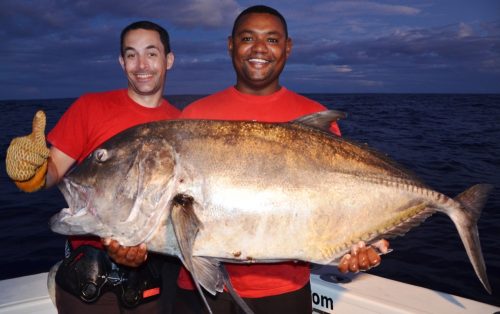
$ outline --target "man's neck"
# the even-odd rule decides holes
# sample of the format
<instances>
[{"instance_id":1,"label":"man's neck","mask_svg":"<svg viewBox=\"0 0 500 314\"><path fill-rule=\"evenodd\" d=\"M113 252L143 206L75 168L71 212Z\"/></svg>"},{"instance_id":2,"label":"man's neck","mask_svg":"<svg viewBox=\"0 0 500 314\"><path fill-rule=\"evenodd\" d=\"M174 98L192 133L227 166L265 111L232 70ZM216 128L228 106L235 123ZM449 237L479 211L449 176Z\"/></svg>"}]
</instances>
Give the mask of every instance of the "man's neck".
<instances>
[{"instance_id":1,"label":"man's neck","mask_svg":"<svg viewBox=\"0 0 500 314\"><path fill-rule=\"evenodd\" d=\"M259 96L265 96L270 95L280 90L281 89L281 85L277 84L275 84L263 87L261 86L250 86L242 84L237 83L234 87L240 92L246 94L254 95Z\"/></svg>"},{"instance_id":2,"label":"man's neck","mask_svg":"<svg viewBox=\"0 0 500 314\"><path fill-rule=\"evenodd\" d=\"M160 106L163 99L163 96L159 93L152 95L140 95L134 92L129 89L128 92L129 97L141 106L149 108L155 108Z\"/></svg>"}]
</instances>

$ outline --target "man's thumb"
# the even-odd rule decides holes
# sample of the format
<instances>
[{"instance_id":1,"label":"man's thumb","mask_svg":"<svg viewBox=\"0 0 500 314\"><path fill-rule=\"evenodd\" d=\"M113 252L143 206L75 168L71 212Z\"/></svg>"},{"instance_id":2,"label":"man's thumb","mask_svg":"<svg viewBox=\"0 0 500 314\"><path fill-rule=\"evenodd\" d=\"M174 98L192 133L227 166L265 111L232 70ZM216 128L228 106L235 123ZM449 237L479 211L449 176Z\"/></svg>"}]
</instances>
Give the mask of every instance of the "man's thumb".
<instances>
[{"instance_id":1,"label":"man's thumb","mask_svg":"<svg viewBox=\"0 0 500 314\"><path fill-rule=\"evenodd\" d=\"M46 116L44 112L45 111L41 110L37 111L33 119L31 138L40 144L46 145L45 140Z\"/></svg>"}]
</instances>

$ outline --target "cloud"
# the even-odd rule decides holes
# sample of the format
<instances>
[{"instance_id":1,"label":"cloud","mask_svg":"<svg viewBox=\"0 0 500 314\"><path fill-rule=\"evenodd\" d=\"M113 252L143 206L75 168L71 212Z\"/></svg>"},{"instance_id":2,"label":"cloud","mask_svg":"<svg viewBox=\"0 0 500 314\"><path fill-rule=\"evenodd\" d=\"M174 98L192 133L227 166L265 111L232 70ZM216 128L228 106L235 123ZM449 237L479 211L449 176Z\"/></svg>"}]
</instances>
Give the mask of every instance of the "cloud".
<instances>
[{"instance_id":1,"label":"cloud","mask_svg":"<svg viewBox=\"0 0 500 314\"><path fill-rule=\"evenodd\" d=\"M254 4L248 0L153 0L133 1L45 0L33 1L1 0L0 5L0 17L2 24L0 35L2 62L0 66L0 97L19 97L24 98L77 96L86 91L110 89L124 86L124 79L117 61L119 50L119 34L124 26L134 21L148 19L158 23L169 30L176 59L167 90L212 92L234 82L234 75L227 52L226 40L235 17L245 6ZM477 86L481 91L483 85L498 92L498 87L492 87L500 72L500 20L489 21L476 11L469 15L469 5L459 3L452 12L440 2L424 1L397 2L393 1L284 1L270 0L268 4L276 8L285 15L294 44L283 82L303 89L330 90L333 85L347 90L374 91L398 91L401 84L438 88L447 82L451 85Z\"/></svg>"},{"instance_id":2,"label":"cloud","mask_svg":"<svg viewBox=\"0 0 500 314\"><path fill-rule=\"evenodd\" d=\"M495 22L469 23L463 22L446 26L430 28L397 28L381 37L373 38L366 38L350 41L344 39L315 41L302 40L299 45L295 45L289 63L293 65L301 65L304 72L306 66L310 65L309 71L314 72L316 80L331 81L338 78L361 86L376 88L393 88L406 82L408 86L426 85L431 89L434 81L437 87L447 84L439 80L460 81L461 85L478 85L477 77L482 77L481 73L490 78L500 72L500 21ZM488 86L492 87L492 82L486 82Z\"/></svg>"},{"instance_id":3,"label":"cloud","mask_svg":"<svg viewBox=\"0 0 500 314\"><path fill-rule=\"evenodd\" d=\"M326 14L334 18L337 16L363 16L372 15L380 16L399 15L408 16L420 14L421 10L417 8L408 6L388 4L383 4L372 1L336 1L334 2L329 2L323 3L313 6L313 11L322 14Z\"/></svg>"},{"instance_id":4,"label":"cloud","mask_svg":"<svg viewBox=\"0 0 500 314\"><path fill-rule=\"evenodd\" d=\"M237 2L233 0L153 0L131 1L114 0L100 1L76 0L54 0L32 1L2 0L0 4L0 16L6 25L21 32L29 31L34 32L48 31L65 27L76 28L82 25L92 25L105 24L109 21L123 19L130 20L151 19L167 21L169 24L187 27L222 27L227 26L241 9Z\"/></svg>"},{"instance_id":5,"label":"cloud","mask_svg":"<svg viewBox=\"0 0 500 314\"><path fill-rule=\"evenodd\" d=\"M459 39L460 38L468 37L473 35L473 31L472 27L463 22L459 24L458 35Z\"/></svg>"},{"instance_id":6,"label":"cloud","mask_svg":"<svg viewBox=\"0 0 500 314\"><path fill-rule=\"evenodd\" d=\"M177 7L178 12L169 18L171 18L180 25L195 27L218 27L230 25L235 17L240 11L239 5L234 0L198 0L196 1L180 1L181 5Z\"/></svg>"},{"instance_id":7,"label":"cloud","mask_svg":"<svg viewBox=\"0 0 500 314\"><path fill-rule=\"evenodd\" d=\"M425 29L421 28L407 29L396 29L391 33L381 37L354 41L325 41L299 45L292 55L298 55L294 60L311 60L316 64L342 64L352 66L362 64L397 64L403 62L429 63L442 62L458 65L477 64L481 61L498 58L500 53L498 49L500 42L500 33L498 29L498 22L469 25L463 23L441 27Z\"/></svg>"},{"instance_id":8,"label":"cloud","mask_svg":"<svg viewBox=\"0 0 500 314\"><path fill-rule=\"evenodd\" d=\"M153 0L131 1L120 1L116 0L104 1L84 1L80 0L75 2L74 7L74 11L78 14L86 17L98 15L127 18L134 17L138 19L157 19L167 21L174 25L186 27L220 27L225 25L232 20L234 16L239 10L239 6L237 2L233 0Z\"/></svg>"},{"instance_id":9,"label":"cloud","mask_svg":"<svg viewBox=\"0 0 500 314\"><path fill-rule=\"evenodd\" d=\"M0 3L0 17L3 23L0 30L1 52L4 61L0 64L0 74L1 94L6 89L10 95L15 89L25 98L40 97L44 92L64 96L77 96L85 91L118 87L123 87L124 79L117 61L119 50L119 35L123 27L133 21L149 19L167 28L171 34L173 48L178 57L177 69L185 68L191 58L198 58L202 68L226 55L225 35L216 40L211 39L211 30L229 29L229 25L240 9L238 2L231 0L168 0L119 1L57 0L29 1L3 0Z\"/></svg>"}]
</instances>

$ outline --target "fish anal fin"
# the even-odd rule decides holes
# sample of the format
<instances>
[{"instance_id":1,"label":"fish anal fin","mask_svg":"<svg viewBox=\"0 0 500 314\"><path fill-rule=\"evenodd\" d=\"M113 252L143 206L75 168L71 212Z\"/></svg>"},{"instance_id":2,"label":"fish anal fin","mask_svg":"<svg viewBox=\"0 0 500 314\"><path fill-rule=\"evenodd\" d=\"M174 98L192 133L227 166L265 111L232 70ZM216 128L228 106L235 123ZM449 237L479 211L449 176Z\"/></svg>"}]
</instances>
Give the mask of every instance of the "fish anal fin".
<instances>
[{"instance_id":1,"label":"fish anal fin","mask_svg":"<svg viewBox=\"0 0 500 314\"><path fill-rule=\"evenodd\" d=\"M344 255L350 253L352 245L356 245L362 240L366 245L370 245L380 240L394 238L405 235L411 229L419 225L436 212L436 209L428 206L424 203L420 202L411 202L394 211L396 214L389 220L384 221L382 224L374 225L374 227L369 230L354 234L349 238L333 247L327 247L322 249L322 252L325 259L329 259L328 265L338 265ZM380 256L383 253L378 252Z\"/></svg>"},{"instance_id":2,"label":"fish anal fin","mask_svg":"<svg viewBox=\"0 0 500 314\"><path fill-rule=\"evenodd\" d=\"M193 256L195 257L192 257L193 269L197 279L201 285L209 292L214 295L218 292L222 292L224 285L223 277L220 270L220 260L210 258Z\"/></svg>"}]
</instances>

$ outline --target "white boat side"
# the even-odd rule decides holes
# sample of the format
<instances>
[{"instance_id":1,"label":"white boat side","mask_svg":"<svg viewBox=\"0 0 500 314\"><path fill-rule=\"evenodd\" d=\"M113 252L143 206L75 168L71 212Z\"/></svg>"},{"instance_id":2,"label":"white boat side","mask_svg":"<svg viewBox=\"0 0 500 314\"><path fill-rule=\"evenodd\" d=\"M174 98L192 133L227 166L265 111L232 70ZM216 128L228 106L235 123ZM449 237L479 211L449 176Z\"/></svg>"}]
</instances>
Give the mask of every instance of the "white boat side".
<instances>
[{"instance_id":1,"label":"white boat side","mask_svg":"<svg viewBox=\"0 0 500 314\"><path fill-rule=\"evenodd\" d=\"M47 286L47 277L48 273L40 273L38 274L14 278L0 281L0 313L19 314L37 313L38 314L51 314L58 313L49 296Z\"/></svg>"},{"instance_id":2,"label":"white boat side","mask_svg":"<svg viewBox=\"0 0 500 314\"><path fill-rule=\"evenodd\" d=\"M492 314L496 313L500 314L500 307L453 295L377 276L361 272L356 274L343 275L335 267L324 266L313 268L311 278L313 313L348 313L365 314L382 313L386 314L419 313L441 313L452 314L457 313ZM337 280L344 283L331 283Z\"/></svg>"},{"instance_id":3,"label":"white boat side","mask_svg":"<svg viewBox=\"0 0 500 314\"><path fill-rule=\"evenodd\" d=\"M378 313L390 314L395 313L444 313L448 314L457 313L500 313L500 307L495 306L456 296L364 273L350 274L346 283L331 283L330 279L347 278L337 271L335 267L325 267L313 268L311 278L313 313L317 314L332 313L338 314L349 313L365 314ZM47 292L47 272L33 275L4 280L0 281L0 314L25 314L29 313L46 314L53 314L57 312Z\"/></svg>"}]
</instances>

